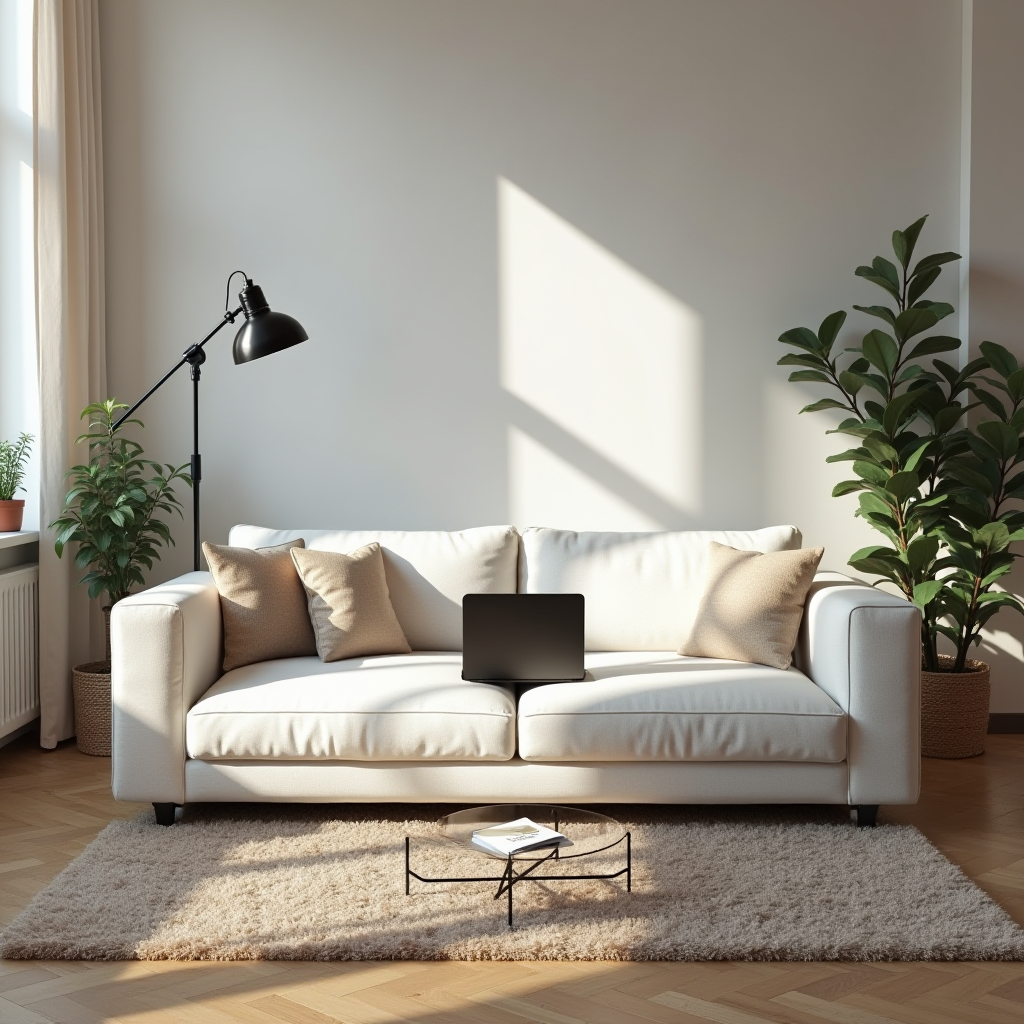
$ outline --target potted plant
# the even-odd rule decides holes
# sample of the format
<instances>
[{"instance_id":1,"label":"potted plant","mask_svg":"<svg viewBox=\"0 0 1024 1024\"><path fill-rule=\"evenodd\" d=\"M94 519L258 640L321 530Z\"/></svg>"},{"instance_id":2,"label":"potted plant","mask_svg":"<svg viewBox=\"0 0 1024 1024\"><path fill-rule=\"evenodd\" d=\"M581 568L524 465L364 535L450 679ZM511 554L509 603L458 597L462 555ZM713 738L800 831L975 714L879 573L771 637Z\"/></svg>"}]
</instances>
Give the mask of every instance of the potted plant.
<instances>
[{"instance_id":1,"label":"potted plant","mask_svg":"<svg viewBox=\"0 0 1024 1024\"><path fill-rule=\"evenodd\" d=\"M17 492L25 488L22 486L34 436L21 432L17 441L13 443L7 440L0 441L0 532L16 532L22 530L25 500L14 498Z\"/></svg>"},{"instance_id":2,"label":"potted plant","mask_svg":"<svg viewBox=\"0 0 1024 1024\"><path fill-rule=\"evenodd\" d=\"M855 273L883 289L892 304L852 307L884 322L889 330L870 329L857 344L834 353L835 342L847 316L844 310L829 315L816 333L802 327L785 332L778 340L798 350L781 358L780 364L802 367L790 374L790 381L824 383L838 396L808 405L801 412L840 408L849 414L833 432L858 438L858 446L829 457L829 462L850 461L854 477L835 486L833 495L859 493L858 514L889 542L860 549L848 560L851 567L893 584L922 610L922 750L928 756L969 756L983 751L988 718L989 666L966 657L988 619L1004 606L1024 611L1018 599L994 588L1012 565L1011 543L1024 539L1024 514L1006 504L1024 495L1024 476L1009 478L1022 448L1024 373L1004 347L984 342L981 356L960 369L937 357L960 348L961 340L943 334L921 337L954 311L952 306L925 298L946 264L961 258L948 251L925 257L910 267L925 217L904 230L892 233L892 248L898 264L879 256ZM965 426L967 413L982 408L997 418ZM939 635L950 638L956 651L950 656L939 652Z\"/></svg>"},{"instance_id":3,"label":"potted plant","mask_svg":"<svg viewBox=\"0 0 1024 1024\"><path fill-rule=\"evenodd\" d=\"M128 407L109 399L86 407L81 416L89 420L89 430L75 442L87 442L90 456L88 464L73 466L66 474L72 485L65 498L63 514L49 526L56 531L55 551L60 558L67 544L77 542L76 565L88 570L80 581L87 585L90 599L104 593L109 601L104 607L106 641L105 660L73 667L76 726L80 751L105 756L110 754L110 651L109 618L112 605L130 594L132 586L144 584L143 568L151 569L162 544L174 544L168 525L157 516L162 513L182 512L173 488L179 479L191 485L187 464L177 468L145 459L142 445L124 437L114 425L117 411ZM142 426L141 421L133 419L126 422Z\"/></svg>"}]
</instances>

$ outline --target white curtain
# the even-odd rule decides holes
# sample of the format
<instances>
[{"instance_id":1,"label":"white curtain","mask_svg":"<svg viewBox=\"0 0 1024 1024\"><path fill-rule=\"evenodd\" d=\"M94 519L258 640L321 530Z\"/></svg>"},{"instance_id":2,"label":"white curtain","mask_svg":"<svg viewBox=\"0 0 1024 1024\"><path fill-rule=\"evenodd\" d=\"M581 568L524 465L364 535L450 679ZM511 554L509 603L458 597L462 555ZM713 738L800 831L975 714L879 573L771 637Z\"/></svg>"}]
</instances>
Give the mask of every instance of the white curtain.
<instances>
[{"instance_id":1,"label":"white curtain","mask_svg":"<svg viewBox=\"0 0 1024 1024\"><path fill-rule=\"evenodd\" d=\"M35 0L34 72L36 305L40 402L40 658L41 746L50 748L75 733L70 669L72 664L89 660L93 653L91 617L99 618L99 609L91 609L70 549L60 561L53 549L54 532L47 527L62 511L66 471L72 464L88 460L88 452L74 441L83 428L78 416L85 406L106 396L104 299L104 269L99 46L97 0Z\"/></svg>"}]
</instances>

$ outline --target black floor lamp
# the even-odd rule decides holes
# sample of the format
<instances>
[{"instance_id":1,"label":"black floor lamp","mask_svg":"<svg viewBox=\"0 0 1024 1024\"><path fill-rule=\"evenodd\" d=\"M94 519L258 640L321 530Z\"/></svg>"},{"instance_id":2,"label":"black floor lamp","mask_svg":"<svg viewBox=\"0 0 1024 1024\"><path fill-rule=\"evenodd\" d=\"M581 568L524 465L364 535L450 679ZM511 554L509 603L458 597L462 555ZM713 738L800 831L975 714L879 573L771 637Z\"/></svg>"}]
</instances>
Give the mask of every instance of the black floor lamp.
<instances>
[{"instance_id":1,"label":"black floor lamp","mask_svg":"<svg viewBox=\"0 0 1024 1024\"><path fill-rule=\"evenodd\" d=\"M271 311L263 292L244 272L235 271L228 278L224 313L221 322L203 339L186 350L177 364L169 371L114 424L115 429L123 423L153 394L185 364L190 365L193 384L193 428L194 440L191 464L194 522L194 571L200 570L200 502L201 456L199 452L199 392L200 368L206 358L204 347L226 324L233 323L239 314L244 314L245 321L235 336L232 355L236 365L267 356L307 340L308 336L297 320L285 314ZM232 311L227 307L231 281L236 274L242 274L246 285L239 294L239 307Z\"/></svg>"}]
</instances>

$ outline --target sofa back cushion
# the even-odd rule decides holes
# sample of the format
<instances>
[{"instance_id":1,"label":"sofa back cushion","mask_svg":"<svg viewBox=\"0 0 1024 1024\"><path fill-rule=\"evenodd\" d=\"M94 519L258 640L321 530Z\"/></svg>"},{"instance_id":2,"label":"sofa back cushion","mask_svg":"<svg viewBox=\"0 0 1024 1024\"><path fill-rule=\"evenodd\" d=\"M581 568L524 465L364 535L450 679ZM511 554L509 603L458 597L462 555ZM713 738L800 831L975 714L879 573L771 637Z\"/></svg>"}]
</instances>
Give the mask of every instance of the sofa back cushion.
<instances>
[{"instance_id":1,"label":"sofa back cushion","mask_svg":"<svg viewBox=\"0 0 1024 1024\"><path fill-rule=\"evenodd\" d=\"M794 526L781 526L752 531L634 533L576 532L534 527L522 531L519 588L524 593L583 593L586 601L585 647L592 651L677 651L690 632L704 589L710 541L739 549L766 552L799 549L802 535Z\"/></svg>"},{"instance_id":2,"label":"sofa back cushion","mask_svg":"<svg viewBox=\"0 0 1024 1024\"><path fill-rule=\"evenodd\" d=\"M348 553L375 541L381 547L388 590L396 616L413 650L462 651L462 596L467 593L515 593L517 582L518 533L512 526L485 527L453 532L434 531L276 530L240 524L230 531L229 545L255 548L280 544L302 536L307 549Z\"/></svg>"}]
</instances>

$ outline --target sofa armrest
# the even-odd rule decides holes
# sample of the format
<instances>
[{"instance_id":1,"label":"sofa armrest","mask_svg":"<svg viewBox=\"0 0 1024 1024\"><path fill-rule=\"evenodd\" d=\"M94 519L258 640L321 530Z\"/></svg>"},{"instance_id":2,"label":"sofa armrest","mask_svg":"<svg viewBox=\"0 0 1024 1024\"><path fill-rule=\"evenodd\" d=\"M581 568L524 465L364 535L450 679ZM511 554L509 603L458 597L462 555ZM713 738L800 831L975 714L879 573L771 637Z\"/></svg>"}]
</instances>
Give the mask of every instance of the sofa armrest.
<instances>
[{"instance_id":1,"label":"sofa armrest","mask_svg":"<svg viewBox=\"0 0 1024 1024\"><path fill-rule=\"evenodd\" d=\"M117 800L180 804L184 802L185 720L189 709L222 673L222 622L219 596L209 572L193 572L118 602L111 613L112 753L113 795Z\"/></svg>"},{"instance_id":2,"label":"sofa armrest","mask_svg":"<svg viewBox=\"0 0 1024 1024\"><path fill-rule=\"evenodd\" d=\"M920 704L921 614L914 604L839 573L818 573L808 595L795 663L848 714L849 803L855 805L915 803L920 789Z\"/></svg>"}]
</instances>

